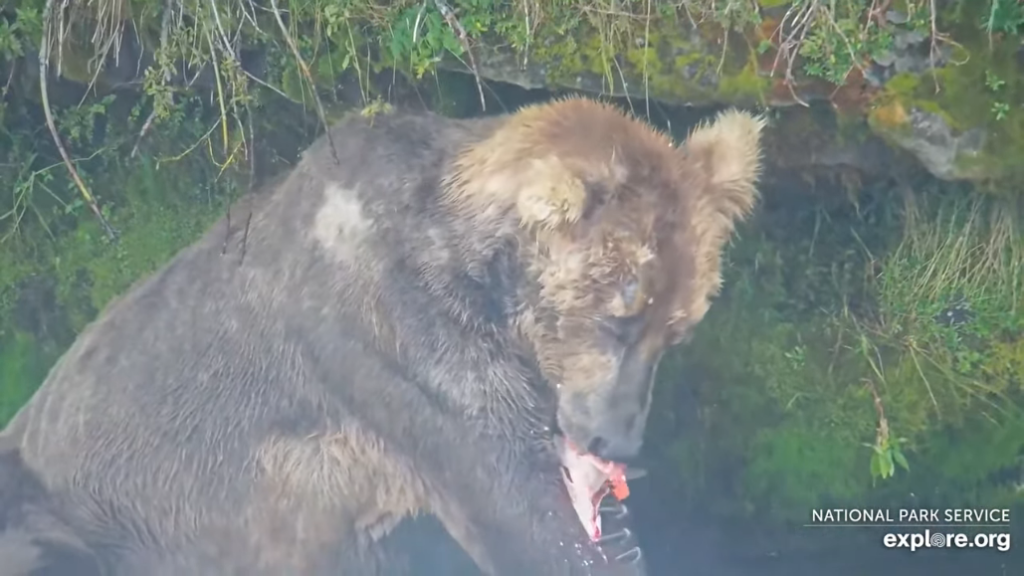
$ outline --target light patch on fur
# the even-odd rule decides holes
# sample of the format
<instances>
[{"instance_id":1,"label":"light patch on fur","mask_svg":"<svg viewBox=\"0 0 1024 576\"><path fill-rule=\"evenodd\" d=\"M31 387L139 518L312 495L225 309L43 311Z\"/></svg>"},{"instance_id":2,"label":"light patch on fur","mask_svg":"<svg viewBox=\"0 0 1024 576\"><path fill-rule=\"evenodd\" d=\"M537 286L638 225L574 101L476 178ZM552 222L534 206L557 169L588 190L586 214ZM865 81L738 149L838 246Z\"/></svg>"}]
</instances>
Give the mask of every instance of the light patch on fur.
<instances>
[{"instance_id":1,"label":"light patch on fur","mask_svg":"<svg viewBox=\"0 0 1024 576\"><path fill-rule=\"evenodd\" d=\"M265 567L291 566L300 573L311 569L304 558L297 558L294 551L323 549L326 554L339 541L372 542L385 536L405 517L416 513L425 506L424 488L408 468L387 454L380 443L366 434L353 429L340 434L274 438L264 443L257 451L255 460L259 479L244 521L251 526L249 549L258 551L257 565Z\"/></svg>"},{"instance_id":2,"label":"light patch on fur","mask_svg":"<svg viewBox=\"0 0 1024 576\"><path fill-rule=\"evenodd\" d=\"M693 198L690 235L696 245L696 276L693 286L693 301L688 315L691 322L699 321L708 310L710 298L718 294L721 286L721 252L734 231L736 223L749 215L758 199L757 183L762 171L761 135L768 121L763 117L733 109L721 112L710 122L703 123L693 130L683 145L686 167L694 171L694 186L697 193Z\"/></svg>"},{"instance_id":3,"label":"light patch on fur","mask_svg":"<svg viewBox=\"0 0 1024 576\"><path fill-rule=\"evenodd\" d=\"M325 189L323 206L317 211L314 221L313 236L320 245L339 262L351 262L356 257L360 245L372 228L373 222L364 212L363 207L355 191L346 189L330 182Z\"/></svg>"},{"instance_id":4,"label":"light patch on fur","mask_svg":"<svg viewBox=\"0 0 1024 576\"><path fill-rule=\"evenodd\" d=\"M421 509L426 501L426 489L410 467L387 453L379 441L362 432L353 430L342 434L320 435L303 438L279 438L265 444L258 451L258 461L268 480L281 491L280 495L298 502L316 502L325 508L344 510L344 515L350 517L356 529L368 531L374 539L383 536L402 518Z\"/></svg>"}]
</instances>

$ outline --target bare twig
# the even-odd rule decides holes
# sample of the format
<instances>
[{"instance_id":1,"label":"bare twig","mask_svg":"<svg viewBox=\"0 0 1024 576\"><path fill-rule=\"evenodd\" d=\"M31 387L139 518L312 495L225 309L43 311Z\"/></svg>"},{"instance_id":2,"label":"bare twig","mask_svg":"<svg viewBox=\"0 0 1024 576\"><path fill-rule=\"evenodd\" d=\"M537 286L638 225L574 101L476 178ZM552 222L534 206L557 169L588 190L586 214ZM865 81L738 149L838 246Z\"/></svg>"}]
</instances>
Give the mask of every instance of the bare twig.
<instances>
[{"instance_id":1,"label":"bare twig","mask_svg":"<svg viewBox=\"0 0 1024 576\"><path fill-rule=\"evenodd\" d=\"M247 1L239 3L242 13L251 24L256 31L262 33L256 18L256 9L253 0L247 0ZM252 13L245 11L247 4Z\"/></svg>"},{"instance_id":2,"label":"bare twig","mask_svg":"<svg viewBox=\"0 0 1024 576\"><path fill-rule=\"evenodd\" d=\"M691 25L693 31L698 29L698 25L689 10L687 2L683 2L681 6L685 14Z\"/></svg>"},{"instance_id":3,"label":"bare twig","mask_svg":"<svg viewBox=\"0 0 1024 576\"><path fill-rule=\"evenodd\" d=\"M936 67L935 62L938 49L937 43L939 38L936 23L936 4L935 0L930 0L929 11L930 9L930 33L929 60L930 66L933 72L932 75L936 93L940 92L940 87L937 76L934 71ZM993 0L993 8L997 2Z\"/></svg>"},{"instance_id":4,"label":"bare twig","mask_svg":"<svg viewBox=\"0 0 1024 576\"><path fill-rule=\"evenodd\" d=\"M245 71L239 58L231 42L222 25L216 0L210 0L210 8L219 34L218 38L222 49L228 56L233 64L240 70L244 72L246 77L252 78L253 76ZM211 56L218 79L217 84L222 114L224 116L223 96L221 86L220 75L216 62L216 51L210 41ZM227 150L228 141L226 129L226 118L223 122L225 151ZM234 97L232 100L232 113L237 118L237 105ZM244 140L245 131L243 127L240 131L243 136L243 141L246 145L246 153L249 154L249 145ZM234 93L235 86L232 82L232 92Z\"/></svg>"},{"instance_id":5,"label":"bare twig","mask_svg":"<svg viewBox=\"0 0 1024 576\"><path fill-rule=\"evenodd\" d=\"M277 0L270 0L273 13L276 21L289 48L297 62L303 75L309 84L314 100L319 118L324 127L326 136L334 158L338 162L337 152L327 122L325 113L312 75L299 50L287 28L281 16Z\"/></svg>"},{"instance_id":6,"label":"bare twig","mask_svg":"<svg viewBox=\"0 0 1024 576\"><path fill-rule=\"evenodd\" d=\"M18 69L18 60L11 60L11 68L6 82L3 88L0 92L0 97L6 97L12 84L14 76Z\"/></svg>"},{"instance_id":7,"label":"bare twig","mask_svg":"<svg viewBox=\"0 0 1024 576\"><path fill-rule=\"evenodd\" d=\"M883 446L888 442L890 435L889 425L881 398L873 381L869 378L865 378L865 384L871 394L878 418L879 423L877 428L876 445Z\"/></svg>"},{"instance_id":8,"label":"bare twig","mask_svg":"<svg viewBox=\"0 0 1024 576\"><path fill-rule=\"evenodd\" d=\"M530 43L532 35L531 24L531 18L529 4L529 0L523 0L522 4L522 8L524 15L526 35L525 44L523 51L523 61L522 66L525 70L529 63Z\"/></svg>"},{"instance_id":9,"label":"bare twig","mask_svg":"<svg viewBox=\"0 0 1024 576\"><path fill-rule=\"evenodd\" d=\"M716 74L721 74L726 59L729 40L730 34L730 29L727 27L723 27L724 33L722 43L722 49L718 65L716 70Z\"/></svg>"},{"instance_id":10,"label":"bare twig","mask_svg":"<svg viewBox=\"0 0 1024 576\"><path fill-rule=\"evenodd\" d=\"M226 110L224 100L224 92L221 72L218 63L218 56L209 28L204 26L203 30L210 52L210 58L213 68L217 99L220 115L220 123L222 135L223 149L226 156L228 152L229 139Z\"/></svg>"},{"instance_id":11,"label":"bare twig","mask_svg":"<svg viewBox=\"0 0 1024 576\"><path fill-rule=\"evenodd\" d=\"M158 53L162 53L166 50L169 33L175 0L166 0L161 22L161 28L159 42ZM137 154L142 140L151 128L156 118L157 110L155 106L144 123L137 138L129 157L134 159ZM164 70L164 82L169 85L171 81L170 69ZM159 63L159 57L156 62Z\"/></svg>"},{"instance_id":12,"label":"bare twig","mask_svg":"<svg viewBox=\"0 0 1024 576\"><path fill-rule=\"evenodd\" d=\"M937 13L936 0L930 0L929 5L930 40L929 55L929 60L936 93L941 90L937 74L934 73L937 66L936 61L937 57L940 56L940 45L944 43L956 47L962 47L962 45L952 39L946 34L939 31L937 27ZM950 63L954 65L959 66L966 64L970 57L968 53L967 58L961 61L956 61L950 58Z\"/></svg>"},{"instance_id":13,"label":"bare twig","mask_svg":"<svg viewBox=\"0 0 1024 576\"><path fill-rule=\"evenodd\" d=\"M230 41L222 25L216 0L210 0L210 10L212 14L224 49L235 59L235 53Z\"/></svg>"},{"instance_id":14,"label":"bare twig","mask_svg":"<svg viewBox=\"0 0 1024 576\"><path fill-rule=\"evenodd\" d=\"M770 74L774 75L780 59L785 57L787 64L784 77L784 82L795 101L806 107L808 104L796 94L794 87L796 82L793 73L793 68L797 59L799 47L803 42L810 28L810 22L819 7L818 0L814 0L807 4L798 6L794 5L789 8L778 25L773 35L778 34L780 41ZM794 26L787 36L783 40L783 30L788 20ZM798 33L800 38L795 38Z\"/></svg>"},{"instance_id":15,"label":"bare twig","mask_svg":"<svg viewBox=\"0 0 1024 576\"><path fill-rule=\"evenodd\" d=\"M256 143L252 119L252 111L248 103L246 103L246 116L249 133L249 141L251 145L247 151L249 154L249 172L248 191L252 193L256 177Z\"/></svg>"},{"instance_id":16,"label":"bare twig","mask_svg":"<svg viewBox=\"0 0 1024 576\"><path fill-rule=\"evenodd\" d=\"M87 96L94 88L104 68L111 50L114 49L115 61L115 66L119 63L119 59L121 50L121 40L124 24L122 22L117 24L114 32L107 36L103 42L102 46L93 56L89 61L94 64L95 69L85 92L82 97L82 103ZM102 16L94 34L93 42L97 43L102 36L99 34L106 29L104 28Z\"/></svg>"},{"instance_id":17,"label":"bare twig","mask_svg":"<svg viewBox=\"0 0 1024 576\"><path fill-rule=\"evenodd\" d=\"M442 0L434 0L435 5L447 23L454 31L468 57L471 69L474 75L482 110L486 112L486 104L482 86L482 82L474 56L469 43L469 37L466 31L455 15L453 10Z\"/></svg>"},{"instance_id":18,"label":"bare twig","mask_svg":"<svg viewBox=\"0 0 1024 576\"><path fill-rule=\"evenodd\" d=\"M283 98L291 100L290 98L285 92L262 79L254 75L245 69L241 69L244 75L254 82L274 92Z\"/></svg>"},{"instance_id":19,"label":"bare twig","mask_svg":"<svg viewBox=\"0 0 1024 576\"><path fill-rule=\"evenodd\" d=\"M231 204L229 201L226 206L225 225L225 233L222 244L221 255L226 255L231 234Z\"/></svg>"},{"instance_id":20,"label":"bare twig","mask_svg":"<svg viewBox=\"0 0 1024 576\"><path fill-rule=\"evenodd\" d=\"M650 39L651 10L652 0L647 0L646 4L647 12L645 20L644 47L643 72L642 70L645 94L645 105L647 118L650 119L651 115L650 108L649 76L648 71L648 59Z\"/></svg>"},{"instance_id":21,"label":"bare twig","mask_svg":"<svg viewBox=\"0 0 1024 576\"><path fill-rule=\"evenodd\" d=\"M142 140L151 128L156 118L157 112L155 108L149 115L143 124L135 143L129 156L129 158L133 159L137 156Z\"/></svg>"},{"instance_id":22,"label":"bare twig","mask_svg":"<svg viewBox=\"0 0 1024 576\"><path fill-rule=\"evenodd\" d=\"M618 74L627 103L630 109L631 114L636 115L636 114L629 91L629 85L621 65L616 56L612 55L610 59L614 65ZM614 84L610 84L609 89L609 93L614 93Z\"/></svg>"},{"instance_id":23,"label":"bare twig","mask_svg":"<svg viewBox=\"0 0 1024 576\"><path fill-rule=\"evenodd\" d=\"M104 217L95 198L82 180L70 158L57 130L48 98L47 76L49 71L50 45L50 26L54 8L54 0L47 0L43 13L42 28L42 38L40 44L39 55L40 89L42 104L47 125L54 142L71 177L87 205L97 218L110 239L117 240L117 234ZM60 7L63 11L64 4Z\"/></svg>"},{"instance_id":24,"label":"bare twig","mask_svg":"<svg viewBox=\"0 0 1024 576\"><path fill-rule=\"evenodd\" d=\"M245 224L242 241L240 257L239 258L239 265L241 265L244 260L246 253L247 246L247 242L250 230L252 216L252 212L251 207L248 213Z\"/></svg>"},{"instance_id":25,"label":"bare twig","mask_svg":"<svg viewBox=\"0 0 1024 576\"><path fill-rule=\"evenodd\" d=\"M881 0L881 4L878 0L873 0L872 6L869 9L867 18L865 24L865 29L872 21L880 28L884 28L886 25L886 14L893 1L891 0Z\"/></svg>"}]
</instances>

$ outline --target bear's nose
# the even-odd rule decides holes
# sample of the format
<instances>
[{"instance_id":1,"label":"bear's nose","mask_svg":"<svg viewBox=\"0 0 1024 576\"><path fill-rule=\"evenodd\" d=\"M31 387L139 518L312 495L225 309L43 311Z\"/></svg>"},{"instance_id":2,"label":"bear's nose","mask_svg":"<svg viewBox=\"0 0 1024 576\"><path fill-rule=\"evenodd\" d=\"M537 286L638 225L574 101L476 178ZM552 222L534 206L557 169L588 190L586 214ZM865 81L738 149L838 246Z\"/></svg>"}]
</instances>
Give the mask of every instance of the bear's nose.
<instances>
[{"instance_id":1,"label":"bear's nose","mask_svg":"<svg viewBox=\"0 0 1024 576\"><path fill-rule=\"evenodd\" d=\"M634 434L595 435L587 445L587 451L602 460L623 463L633 460L639 455L642 445L642 437Z\"/></svg>"}]
</instances>

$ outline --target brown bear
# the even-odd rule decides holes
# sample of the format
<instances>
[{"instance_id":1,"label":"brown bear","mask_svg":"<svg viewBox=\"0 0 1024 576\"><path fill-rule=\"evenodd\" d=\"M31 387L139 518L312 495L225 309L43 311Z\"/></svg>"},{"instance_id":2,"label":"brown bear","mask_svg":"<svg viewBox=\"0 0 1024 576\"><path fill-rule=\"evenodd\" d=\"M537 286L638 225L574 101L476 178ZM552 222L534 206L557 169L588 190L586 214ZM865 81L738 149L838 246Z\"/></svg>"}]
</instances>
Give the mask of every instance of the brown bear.
<instances>
[{"instance_id":1,"label":"brown bear","mask_svg":"<svg viewBox=\"0 0 1024 576\"><path fill-rule=\"evenodd\" d=\"M651 400L652 376L665 347L684 339L704 315L720 284L720 251L755 200L763 119L733 110L694 130L682 146L608 104L573 98L523 108L515 114L467 120L398 113L345 120L311 146L287 176L251 201L249 217L228 218L104 310L57 363L40 389L3 432L62 520L98 559L105 575L352 575L395 573L381 544L403 517L432 514L483 573L505 575L641 574L637 555L603 542L591 498L639 451Z\"/></svg>"},{"instance_id":2,"label":"brown bear","mask_svg":"<svg viewBox=\"0 0 1024 576\"><path fill-rule=\"evenodd\" d=\"M9 576L101 576L98 559L63 518L38 477L23 464L17 447L3 438L0 442L0 573Z\"/></svg>"}]
</instances>

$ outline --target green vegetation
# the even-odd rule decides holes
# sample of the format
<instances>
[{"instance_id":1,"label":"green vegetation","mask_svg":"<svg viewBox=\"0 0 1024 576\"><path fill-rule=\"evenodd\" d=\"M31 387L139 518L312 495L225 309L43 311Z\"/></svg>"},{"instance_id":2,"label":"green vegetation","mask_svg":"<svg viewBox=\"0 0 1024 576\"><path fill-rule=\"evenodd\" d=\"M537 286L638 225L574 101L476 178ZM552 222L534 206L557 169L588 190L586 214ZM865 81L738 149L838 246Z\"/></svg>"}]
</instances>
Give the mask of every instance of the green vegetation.
<instances>
[{"instance_id":1,"label":"green vegetation","mask_svg":"<svg viewBox=\"0 0 1024 576\"><path fill-rule=\"evenodd\" d=\"M47 365L56 358L41 358L41 352L32 335L22 332L14 332L0 339L0 400L0 421L7 422L30 397L36 387L45 377Z\"/></svg>"},{"instance_id":2,"label":"green vegetation","mask_svg":"<svg viewBox=\"0 0 1024 576\"><path fill-rule=\"evenodd\" d=\"M135 0L99 0L71 5L44 0L23 0L1 11L0 52L9 62L5 95L18 85L35 86L41 79L25 57L35 52L45 56L44 69L55 68L62 76L89 86L98 97L65 104L51 133L72 140L81 135L75 127L90 116L104 115L105 95L118 88L141 87L144 97L133 112L141 121L140 138L180 119L188 101L199 91L212 100L216 119L193 146L217 154L219 163L230 164L243 154L254 136L254 108L276 96L310 107L324 124L357 102L345 101L337 87L341 78L357 83L361 105L382 97L376 75L401 72L419 80L445 60L460 60L474 72L478 70L475 54L509 53L519 65L539 64L549 83L693 103L802 101L794 85L814 77L841 86L853 76L864 76L870 60L892 50L896 34L918 33L929 40L932 65L945 48L953 48L956 63L982 58L984 66L948 66L933 70L934 83L913 78L888 86L871 123L882 133L899 131L906 121L908 107L940 112L957 129L1001 123L975 170L997 173L1016 170L1022 120L1014 53L1024 11L1015 0L955 1L940 4L927 0L792 0L695 0L680 3L663 0L530 0L506 3L496 0L397 0L381 3L358 0L298 0L283 6L274 0L268 6L249 0L218 2ZM72 174L76 190L89 209L102 221L102 210L85 181ZM42 76L43 113L50 114L48 75ZM135 78L121 60L144 63L144 73ZM837 106L864 106L864 101L847 102L837 95ZM938 94L924 94L930 83ZM988 106L974 105L983 96Z\"/></svg>"},{"instance_id":3,"label":"green vegetation","mask_svg":"<svg viewBox=\"0 0 1024 576\"><path fill-rule=\"evenodd\" d=\"M1024 240L1019 231L1021 216L1003 200L967 195L961 191L925 188L896 194L886 190L869 190L870 208L834 202L795 212L790 204L769 209L747 228L732 252L723 297L713 306L691 345L683 350L661 378L696 383L699 413L666 449L676 464L682 492L708 498L708 479L724 474L734 477L737 484L711 489L719 513L758 516L797 523L806 521L808 508L834 505L900 504L908 491L933 495L941 505L1019 502L1017 493L1024 415L1018 407L1024 395L1024 274ZM660 394L672 394L670 385L659 388Z\"/></svg>"},{"instance_id":4,"label":"green vegetation","mask_svg":"<svg viewBox=\"0 0 1024 576\"><path fill-rule=\"evenodd\" d=\"M48 139L34 139L17 132L6 132L17 145L11 148L11 156L25 155L9 204L0 259L0 422L5 422L43 379L50 363L54 361L72 336L112 299L142 276L154 270L222 215L226 202L236 194L239 179L233 174L217 179L219 169L200 155L162 163L160 145L196 137L186 129L165 131L135 159L127 159L128 148L118 138L115 122L106 123L106 145L78 164L80 172L101 202L106 219L120 235L112 242L97 219L86 209L60 163L36 168L32 156L47 154ZM81 138L89 139L96 127L93 116L77 126L68 121L65 126L81 129ZM69 145L81 144L72 129Z\"/></svg>"},{"instance_id":5,"label":"green vegetation","mask_svg":"<svg viewBox=\"0 0 1024 576\"><path fill-rule=\"evenodd\" d=\"M94 0L46 14L61 3L21 0L0 8L0 189L11 191L0 200L0 424L28 397L71 338L111 299L204 231L234 197L353 106L378 111L410 84L432 107L453 115L468 114L493 93L475 82L440 81L435 68L461 61L470 69L494 54L539 71L550 86L579 86L632 96L627 104L645 113L639 97L712 104L730 102L755 105L800 100L788 83L834 87L864 75L868 60L892 50L897 34L920 33L927 49L948 50L952 64L919 74L900 73L868 100L833 98L839 112L865 112L877 133L898 137L915 109L937 114L957 131L981 127L989 134L982 157L967 160L977 172L1018 175L1024 150L1024 84L1016 61L1024 10L1017 0L951 0L934 13L927 0L694 0L686 3L663 0L392 0L223 1ZM985 192L915 181L911 184L820 185L814 201L805 195L770 202L730 251L725 290L690 344L666 358L652 430L680 494L721 514L775 523L803 521L810 505L892 503L911 490L942 503L1019 503L1020 455L1024 449L1024 418L1018 408L1024 383L1024 251L1016 185L999 182ZM53 73L43 87L33 57L42 47ZM65 163L47 125L47 108L69 160ZM40 286L49 286L41 303L25 304ZM813 121L796 135L815 138ZM907 16L887 20L881 6Z\"/></svg>"},{"instance_id":6,"label":"green vegetation","mask_svg":"<svg viewBox=\"0 0 1024 576\"><path fill-rule=\"evenodd\" d=\"M960 158L964 173L983 175L996 174L1004 176L1003 180L1019 182L1024 173L1016 160L1024 151L1024 85L1021 78L1018 58L1021 24L1024 20L1024 5L1003 0L986 6L982 3L959 3L946 11L946 19L957 23L954 31L958 42L950 47L951 60L957 64L918 75L903 73L888 82L871 116L874 129L881 134L898 135L906 126L909 112L915 109L937 114L957 131L984 129L987 135L983 153L978 157ZM999 193L1016 190L1015 186L1003 186Z\"/></svg>"}]
</instances>

